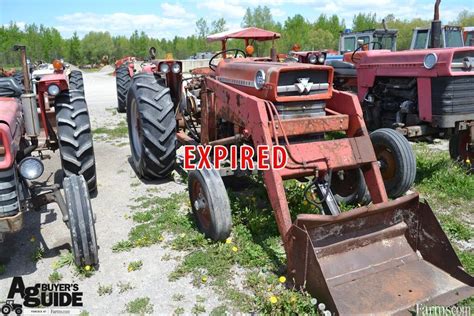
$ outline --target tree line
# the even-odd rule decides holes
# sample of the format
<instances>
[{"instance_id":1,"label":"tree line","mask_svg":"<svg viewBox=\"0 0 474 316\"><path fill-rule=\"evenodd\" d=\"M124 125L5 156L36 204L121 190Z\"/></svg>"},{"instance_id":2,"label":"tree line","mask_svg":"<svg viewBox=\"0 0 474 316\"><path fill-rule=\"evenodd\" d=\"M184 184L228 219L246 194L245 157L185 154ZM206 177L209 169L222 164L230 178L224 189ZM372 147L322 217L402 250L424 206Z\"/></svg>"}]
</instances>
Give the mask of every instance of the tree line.
<instances>
[{"instance_id":1,"label":"tree line","mask_svg":"<svg viewBox=\"0 0 474 316\"><path fill-rule=\"evenodd\" d=\"M120 35L114 36L107 32L89 32L81 40L75 31L71 38L63 38L56 28L33 24L25 25L22 29L12 22L6 26L0 26L0 66L6 67L18 65L18 53L12 51L13 44L23 44L27 46L28 54L31 60L36 61L41 60L49 62L55 58L61 58L75 65L98 64L106 57L112 62L125 56L147 57L149 47L154 46L157 50L157 58L164 58L168 52L178 59L185 59L199 52L211 52L218 51L221 43L208 43L205 38L211 34L228 30L225 19L221 18L210 23L203 18L197 20L195 33L191 36L168 39L152 38L142 31L135 30L130 37ZM242 27L253 26L281 33L281 38L275 42L276 47L278 52L285 53L289 51L295 43L304 50L332 49L337 50L340 33L346 29L346 22L335 15L329 15L322 14L314 21L310 21L299 14L289 17L282 23L275 21L269 8L265 6L259 6L253 9L248 8L241 23ZM399 30L398 42L397 46L399 50L407 49L410 45L412 29L416 27L429 26L430 21L421 19L399 19L391 14L385 17L378 17L375 13L359 13L353 16L352 25L352 30L359 31L382 27L382 18L390 28ZM468 26L474 26L474 12L465 10L460 12L456 20L450 22L451 25ZM268 55L271 43L255 42L255 46L257 55ZM243 41L235 41L229 48L244 48Z\"/></svg>"}]
</instances>

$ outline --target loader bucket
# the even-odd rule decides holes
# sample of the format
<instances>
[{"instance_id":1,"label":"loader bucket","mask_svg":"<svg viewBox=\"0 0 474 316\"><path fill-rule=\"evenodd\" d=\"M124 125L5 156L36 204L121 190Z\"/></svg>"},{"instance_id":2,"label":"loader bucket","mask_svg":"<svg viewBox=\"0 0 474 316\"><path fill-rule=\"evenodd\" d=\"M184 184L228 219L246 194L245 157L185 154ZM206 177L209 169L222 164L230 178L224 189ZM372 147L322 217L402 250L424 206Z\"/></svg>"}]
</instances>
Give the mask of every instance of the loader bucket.
<instances>
[{"instance_id":1,"label":"loader bucket","mask_svg":"<svg viewBox=\"0 0 474 316\"><path fill-rule=\"evenodd\" d=\"M336 216L314 215L305 214L298 216L289 233L288 264L290 275L298 286L302 286L314 296L326 304L331 311L341 315L370 314L405 314L418 304L427 305L451 305L474 294L474 278L464 270L455 252L428 204L419 202L417 193L390 202L357 209Z\"/></svg>"}]
</instances>

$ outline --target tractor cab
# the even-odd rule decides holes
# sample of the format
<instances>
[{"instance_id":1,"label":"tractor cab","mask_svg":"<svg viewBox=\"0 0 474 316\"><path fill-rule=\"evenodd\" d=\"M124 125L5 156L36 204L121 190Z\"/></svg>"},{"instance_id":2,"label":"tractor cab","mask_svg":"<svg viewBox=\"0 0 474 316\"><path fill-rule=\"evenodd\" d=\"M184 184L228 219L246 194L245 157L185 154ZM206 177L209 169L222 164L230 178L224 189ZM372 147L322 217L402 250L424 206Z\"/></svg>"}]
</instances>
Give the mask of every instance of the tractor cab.
<instances>
[{"instance_id":1,"label":"tractor cab","mask_svg":"<svg viewBox=\"0 0 474 316\"><path fill-rule=\"evenodd\" d=\"M398 34L398 30L394 29L372 29L364 31L360 32L352 32L349 30L341 34L339 44L339 50L341 54L354 51L358 48L364 45L364 50L376 50L385 49L393 51L396 51L396 43Z\"/></svg>"},{"instance_id":2,"label":"tractor cab","mask_svg":"<svg viewBox=\"0 0 474 316\"><path fill-rule=\"evenodd\" d=\"M463 29L463 33L464 45L467 46L474 46L474 26L469 26L471 27L464 27Z\"/></svg>"},{"instance_id":3,"label":"tractor cab","mask_svg":"<svg viewBox=\"0 0 474 316\"><path fill-rule=\"evenodd\" d=\"M440 48L448 48L461 47L465 46L465 42L463 36L462 28L458 26L452 26L446 25L441 28L440 44ZM432 33L431 28L415 28L413 31L412 41L410 47L411 50L416 49L424 49L433 48L431 45L431 39ZM472 39L472 32L471 37Z\"/></svg>"}]
</instances>

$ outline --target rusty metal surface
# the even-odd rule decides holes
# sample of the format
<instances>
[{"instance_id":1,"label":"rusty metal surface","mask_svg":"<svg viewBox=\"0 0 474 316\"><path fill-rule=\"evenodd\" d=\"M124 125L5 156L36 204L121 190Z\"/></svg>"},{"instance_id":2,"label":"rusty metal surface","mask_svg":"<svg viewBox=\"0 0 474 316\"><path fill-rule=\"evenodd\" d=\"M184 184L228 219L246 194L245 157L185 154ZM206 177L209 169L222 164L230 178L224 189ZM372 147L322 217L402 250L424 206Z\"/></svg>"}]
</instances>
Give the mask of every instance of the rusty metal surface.
<instances>
[{"instance_id":1,"label":"rusty metal surface","mask_svg":"<svg viewBox=\"0 0 474 316\"><path fill-rule=\"evenodd\" d=\"M284 136L280 133L278 133L282 128L285 130L287 136L291 136L325 132L336 131L344 131L348 129L349 123L349 117L346 115L328 115L330 116L318 117L313 117L294 119L288 119L281 122L282 126L280 127L278 123L271 122L268 124L274 124L277 134L278 137ZM270 129L271 137L275 137L272 126Z\"/></svg>"},{"instance_id":2,"label":"rusty metal surface","mask_svg":"<svg viewBox=\"0 0 474 316\"><path fill-rule=\"evenodd\" d=\"M457 302L474 294L474 278L465 272L449 241L428 205L418 201L418 196L414 194L387 203L361 208L336 216L310 215L300 215L290 231L292 243L289 259L289 268L298 285L305 285L312 295L326 300L327 304L341 315L370 314L391 314L406 311L419 303L449 305Z\"/></svg>"}]
</instances>

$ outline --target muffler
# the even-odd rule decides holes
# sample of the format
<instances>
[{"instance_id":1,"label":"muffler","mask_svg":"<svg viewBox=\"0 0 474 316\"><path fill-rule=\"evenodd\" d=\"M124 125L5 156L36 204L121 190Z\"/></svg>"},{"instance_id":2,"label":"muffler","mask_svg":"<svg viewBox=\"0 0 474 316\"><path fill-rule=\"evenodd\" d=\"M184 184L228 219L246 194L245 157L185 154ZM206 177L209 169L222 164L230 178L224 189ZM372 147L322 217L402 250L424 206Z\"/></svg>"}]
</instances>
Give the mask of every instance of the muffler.
<instances>
[{"instance_id":1,"label":"muffler","mask_svg":"<svg viewBox=\"0 0 474 316\"><path fill-rule=\"evenodd\" d=\"M428 305L451 305L474 294L474 278L465 271L448 239L428 204L419 202L418 194L412 194L387 203L361 208L336 216L315 215L303 214L298 216L289 233L289 251L288 264L290 275L298 286L302 286L314 296L326 303L330 310L340 315L385 314L405 313L419 304Z\"/></svg>"},{"instance_id":2,"label":"muffler","mask_svg":"<svg viewBox=\"0 0 474 316\"><path fill-rule=\"evenodd\" d=\"M21 96L22 109L24 114L25 126L25 132L28 137L38 137L40 133L40 127L38 109L36 101L36 95L32 93L28 93Z\"/></svg>"}]
</instances>

